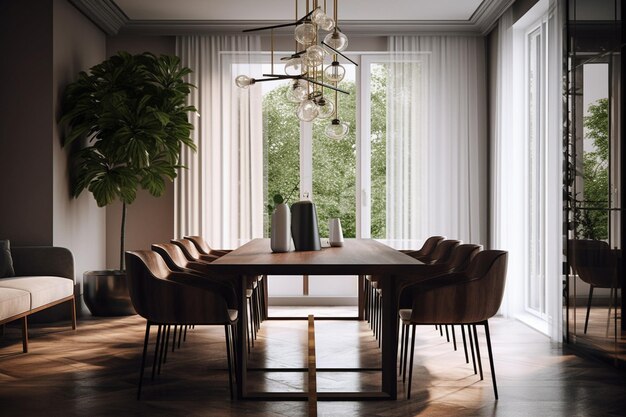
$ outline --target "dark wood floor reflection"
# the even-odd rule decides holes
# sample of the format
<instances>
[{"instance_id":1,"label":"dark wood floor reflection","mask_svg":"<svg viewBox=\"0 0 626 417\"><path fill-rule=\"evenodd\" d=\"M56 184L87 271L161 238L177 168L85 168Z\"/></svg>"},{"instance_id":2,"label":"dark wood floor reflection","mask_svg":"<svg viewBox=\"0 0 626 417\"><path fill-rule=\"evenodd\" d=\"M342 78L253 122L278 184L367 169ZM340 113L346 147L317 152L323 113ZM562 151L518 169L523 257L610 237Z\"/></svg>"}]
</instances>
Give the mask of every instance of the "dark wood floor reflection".
<instances>
[{"instance_id":1,"label":"dark wood floor reflection","mask_svg":"<svg viewBox=\"0 0 626 417\"><path fill-rule=\"evenodd\" d=\"M188 333L187 341L181 349L170 354L160 376L154 381L146 380L142 401L135 401L136 385L145 321L137 316L118 318L83 318L76 333L63 326L32 327L30 353L22 354L19 328L8 327L0 343L0 416L103 416L157 415L170 416L307 416L307 404L302 402L233 402L229 401L223 327L197 327ZM399 382L399 401L347 402L319 402L319 416L622 416L626 414L626 375L603 364L585 360L566 352L536 332L513 320L495 319L491 326L500 395L500 401L494 401L489 372L481 382L465 362L462 349L457 351L430 326L418 328L412 400L405 400L404 384ZM378 348L366 324L352 321L317 321L316 325L317 367L379 366ZM306 340L306 321L265 321L251 357L251 366L305 366ZM374 389L380 386L380 374L318 373L318 390ZM251 388L260 387L271 390L300 390L305 388L306 375L298 373L255 373L251 377Z\"/></svg>"}]
</instances>

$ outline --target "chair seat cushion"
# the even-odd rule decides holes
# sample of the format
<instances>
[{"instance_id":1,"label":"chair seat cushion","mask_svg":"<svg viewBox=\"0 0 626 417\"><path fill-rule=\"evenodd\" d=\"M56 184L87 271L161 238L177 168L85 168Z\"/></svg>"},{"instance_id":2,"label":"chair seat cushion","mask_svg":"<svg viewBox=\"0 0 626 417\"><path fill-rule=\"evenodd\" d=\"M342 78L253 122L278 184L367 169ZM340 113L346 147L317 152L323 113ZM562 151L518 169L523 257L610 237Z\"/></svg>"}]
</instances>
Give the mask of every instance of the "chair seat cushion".
<instances>
[{"instance_id":1,"label":"chair seat cushion","mask_svg":"<svg viewBox=\"0 0 626 417\"><path fill-rule=\"evenodd\" d=\"M42 306L69 296L73 295L73 281L66 278L47 276L25 276L19 277L7 278L0 280L0 288L11 288L24 291L30 293L30 309L35 309Z\"/></svg>"},{"instance_id":2,"label":"chair seat cushion","mask_svg":"<svg viewBox=\"0 0 626 417\"><path fill-rule=\"evenodd\" d=\"M410 309L400 309L399 312L400 319L407 322L410 321L412 310Z\"/></svg>"},{"instance_id":3,"label":"chair seat cushion","mask_svg":"<svg viewBox=\"0 0 626 417\"><path fill-rule=\"evenodd\" d=\"M0 322L10 317L26 312L30 310L30 293L22 290L10 288L0 288Z\"/></svg>"}]
</instances>

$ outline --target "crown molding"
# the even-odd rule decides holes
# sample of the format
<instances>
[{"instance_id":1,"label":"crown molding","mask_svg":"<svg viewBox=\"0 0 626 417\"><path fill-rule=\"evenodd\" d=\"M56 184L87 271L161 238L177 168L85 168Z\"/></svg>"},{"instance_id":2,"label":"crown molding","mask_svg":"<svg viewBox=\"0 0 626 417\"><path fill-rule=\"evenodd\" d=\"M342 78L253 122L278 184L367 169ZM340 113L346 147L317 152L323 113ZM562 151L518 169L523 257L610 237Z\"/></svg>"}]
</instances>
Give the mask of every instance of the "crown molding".
<instances>
[{"instance_id":1,"label":"crown molding","mask_svg":"<svg viewBox=\"0 0 626 417\"><path fill-rule=\"evenodd\" d=\"M216 34L240 34L242 30L285 23L285 21L217 20L130 20L113 0L69 0L76 7L108 35L126 34L159 35ZM434 34L442 34L484 35L492 28L502 14L515 0L484 0L469 20L441 20L435 21L427 20L379 21L380 20L342 21L340 25L342 30L351 35L365 35L378 36L383 35ZM283 28L275 30L276 34L291 33L291 28Z\"/></svg>"},{"instance_id":2,"label":"crown molding","mask_svg":"<svg viewBox=\"0 0 626 417\"><path fill-rule=\"evenodd\" d=\"M130 20L122 10L117 5L114 0L69 0L74 6L102 30L108 35L116 35Z\"/></svg>"},{"instance_id":3,"label":"crown molding","mask_svg":"<svg viewBox=\"0 0 626 417\"><path fill-rule=\"evenodd\" d=\"M124 25L118 33L123 34L160 35L217 34L241 34L243 30L285 23L285 21L208 21L204 20L182 21L133 20ZM357 35L383 36L390 35L405 35L419 33L476 34L480 34L475 25L466 21L367 21L345 21L340 23L341 30L350 36ZM292 34L293 28L287 27L273 30L275 35ZM262 34L268 32L258 32Z\"/></svg>"},{"instance_id":4,"label":"crown molding","mask_svg":"<svg viewBox=\"0 0 626 417\"><path fill-rule=\"evenodd\" d=\"M484 35L488 33L493 27L501 16L516 0L484 0L472 16L470 20L479 32Z\"/></svg>"}]
</instances>

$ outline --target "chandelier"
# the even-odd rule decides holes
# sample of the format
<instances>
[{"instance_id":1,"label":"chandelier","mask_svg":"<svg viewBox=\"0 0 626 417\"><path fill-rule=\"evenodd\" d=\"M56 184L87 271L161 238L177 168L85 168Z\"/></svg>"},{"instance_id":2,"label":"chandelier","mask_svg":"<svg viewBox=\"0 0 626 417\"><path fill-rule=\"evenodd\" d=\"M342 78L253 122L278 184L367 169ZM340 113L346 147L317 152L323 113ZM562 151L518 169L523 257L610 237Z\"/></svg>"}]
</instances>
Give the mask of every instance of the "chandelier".
<instances>
[{"instance_id":1,"label":"chandelier","mask_svg":"<svg viewBox=\"0 0 626 417\"><path fill-rule=\"evenodd\" d=\"M333 139L342 139L349 133L349 124L341 121L338 112L338 93L350 94L338 86L345 76L346 70L338 61L340 56L355 65L358 65L342 53L347 47L349 38L338 28L337 11L337 0L333 2L333 17L328 15L325 0L323 9L318 4L318 0L306 0L306 13L302 18L298 18L298 0L295 0L295 10L296 18L295 22L245 30L244 32L271 30L271 73L263 74L263 78L256 79L245 75L236 76L235 82L238 87L245 88L258 82L291 79L286 99L295 104L297 117L302 121L309 122L317 120L331 120L324 130L326 136ZM274 29L295 25L294 36L297 45L292 55L280 59L286 61L284 68L285 74L276 74L274 68ZM328 32L321 37L320 32Z\"/></svg>"}]
</instances>

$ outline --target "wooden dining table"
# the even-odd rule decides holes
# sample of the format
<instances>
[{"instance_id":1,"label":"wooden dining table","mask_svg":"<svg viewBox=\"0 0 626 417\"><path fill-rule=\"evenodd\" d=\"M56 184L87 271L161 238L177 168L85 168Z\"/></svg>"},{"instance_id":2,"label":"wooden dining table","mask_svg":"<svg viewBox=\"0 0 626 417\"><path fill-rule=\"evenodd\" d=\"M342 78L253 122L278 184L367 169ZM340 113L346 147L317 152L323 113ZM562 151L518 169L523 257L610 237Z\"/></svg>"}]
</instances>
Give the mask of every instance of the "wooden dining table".
<instances>
[{"instance_id":1,"label":"wooden dining table","mask_svg":"<svg viewBox=\"0 0 626 417\"><path fill-rule=\"evenodd\" d=\"M307 251L276 253L271 252L269 239L255 239L214 261L211 266L216 273L237 276L239 280L239 325L237 326L238 340L236 352L237 360L237 395L239 399L278 400L302 400L307 398L307 392L249 392L247 388L247 376L248 372L246 340L247 319L246 286L246 277L264 275L370 275L379 277L379 284L382 291L382 358L380 370L382 378L380 391L334 392L321 392L316 395L321 400L330 400L397 399L397 387L396 366L398 329L397 322L398 301L396 294L396 277L417 274L427 269L427 265L403 253L372 239L346 239L342 247L327 247L317 251ZM356 368L352 371L372 371L368 368ZM359 297L363 296L359 286Z\"/></svg>"}]
</instances>

